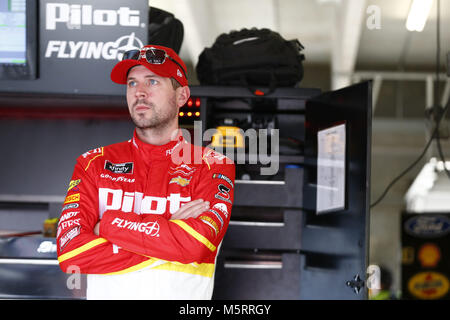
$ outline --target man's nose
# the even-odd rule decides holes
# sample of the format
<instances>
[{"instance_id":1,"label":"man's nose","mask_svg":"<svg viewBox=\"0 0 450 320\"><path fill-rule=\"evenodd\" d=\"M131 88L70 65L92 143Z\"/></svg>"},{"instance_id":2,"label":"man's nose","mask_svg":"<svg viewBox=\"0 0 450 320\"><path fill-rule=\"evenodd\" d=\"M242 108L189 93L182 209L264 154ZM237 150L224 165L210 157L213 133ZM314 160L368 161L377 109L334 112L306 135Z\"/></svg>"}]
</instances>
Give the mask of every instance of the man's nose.
<instances>
[{"instance_id":1,"label":"man's nose","mask_svg":"<svg viewBox=\"0 0 450 320\"><path fill-rule=\"evenodd\" d=\"M136 97L146 97L147 95L147 91L146 93L145 86L142 84L138 84L136 90Z\"/></svg>"}]
</instances>

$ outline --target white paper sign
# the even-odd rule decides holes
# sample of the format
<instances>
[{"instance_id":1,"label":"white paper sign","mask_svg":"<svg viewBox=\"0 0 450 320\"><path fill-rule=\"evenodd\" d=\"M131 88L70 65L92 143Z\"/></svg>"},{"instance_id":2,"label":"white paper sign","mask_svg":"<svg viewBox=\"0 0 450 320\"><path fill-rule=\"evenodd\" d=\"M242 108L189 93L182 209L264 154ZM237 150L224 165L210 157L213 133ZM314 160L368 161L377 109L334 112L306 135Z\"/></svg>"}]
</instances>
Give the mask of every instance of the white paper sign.
<instances>
[{"instance_id":1,"label":"white paper sign","mask_svg":"<svg viewBox=\"0 0 450 320\"><path fill-rule=\"evenodd\" d=\"M318 152L317 175L317 184L316 213L319 214L339 210L345 208L345 175L346 169L345 165L346 135L346 126L343 124L322 130L318 132Z\"/></svg>"}]
</instances>

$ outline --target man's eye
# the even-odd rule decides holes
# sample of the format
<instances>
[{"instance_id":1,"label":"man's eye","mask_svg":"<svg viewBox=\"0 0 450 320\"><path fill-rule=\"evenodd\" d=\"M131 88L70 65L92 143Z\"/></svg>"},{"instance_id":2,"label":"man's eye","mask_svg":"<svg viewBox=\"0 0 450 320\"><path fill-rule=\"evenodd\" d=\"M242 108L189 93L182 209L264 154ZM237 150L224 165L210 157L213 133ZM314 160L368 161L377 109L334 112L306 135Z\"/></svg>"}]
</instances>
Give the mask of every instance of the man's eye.
<instances>
[{"instance_id":1,"label":"man's eye","mask_svg":"<svg viewBox=\"0 0 450 320\"><path fill-rule=\"evenodd\" d=\"M136 82L134 81L129 81L128 84L129 87L135 87L136 86Z\"/></svg>"},{"instance_id":2,"label":"man's eye","mask_svg":"<svg viewBox=\"0 0 450 320\"><path fill-rule=\"evenodd\" d=\"M158 84L158 81L154 79L149 79L149 84L153 86L154 85Z\"/></svg>"}]
</instances>

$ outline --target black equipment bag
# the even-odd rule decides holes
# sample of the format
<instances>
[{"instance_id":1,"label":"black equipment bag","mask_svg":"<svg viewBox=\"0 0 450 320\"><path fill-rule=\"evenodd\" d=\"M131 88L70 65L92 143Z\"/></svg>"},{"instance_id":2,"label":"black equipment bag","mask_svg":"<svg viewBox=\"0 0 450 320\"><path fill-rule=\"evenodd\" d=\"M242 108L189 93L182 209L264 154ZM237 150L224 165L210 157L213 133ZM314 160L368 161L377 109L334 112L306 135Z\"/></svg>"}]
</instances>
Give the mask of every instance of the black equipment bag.
<instances>
[{"instance_id":1,"label":"black equipment bag","mask_svg":"<svg viewBox=\"0 0 450 320\"><path fill-rule=\"evenodd\" d=\"M154 7L150 7L149 14L148 37L148 43L151 44L165 46L173 49L178 55L180 50L182 43L184 35L184 30L183 25L181 21L175 18L173 14L160 9Z\"/></svg>"},{"instance_id":2,"label":"black equipment bag","mask_svg":"<svg viewBox=\"0 0 450 320\"><path fill-rule=\"evenodd\" d=\"M303 64L304 56L301 52L304 48L298 40L285 40L280 34L269 29L261 29L251 28L219 35L211 48L205 48L200 55L196 69L198 78L201 85L245 86L249 88L253 93L261 95L270 93L277 87L295 86L303 79ZM258 87L266 87L270 90L265 93L255 89Z\"/></svg>"}]
</instances>

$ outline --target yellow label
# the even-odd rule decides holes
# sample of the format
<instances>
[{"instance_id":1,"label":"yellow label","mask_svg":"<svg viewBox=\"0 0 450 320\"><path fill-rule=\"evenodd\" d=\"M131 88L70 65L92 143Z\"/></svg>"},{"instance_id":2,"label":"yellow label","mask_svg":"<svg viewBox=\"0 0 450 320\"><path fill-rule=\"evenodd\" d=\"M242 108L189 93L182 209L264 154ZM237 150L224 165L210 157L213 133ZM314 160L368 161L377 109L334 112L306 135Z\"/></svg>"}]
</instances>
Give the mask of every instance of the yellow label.
<instances>
[{"instance_id":1,"label":"yellow label","mask_svg":"<svg viewBox=\"0 0 450 320\"><path fill-rule=\"evenodd\" d=\"M80 194L78 193L76 194L75 194L67 196L64 202L64 204L74 202L76 202L80 200Z\"/></svg>"},{"instance_id":2,"label":"yellow label","mask_svg":"<svg viewBox=\"0 0 450 320\"><path fill-rule=\"evenodd\" d=\"M78 185L81 181L81 179L76 179L78 180L71 180L69 184L69 188L66 190L69 191Z\"/></svg>"},{"instance_id":3,"label":"yellow label","mask_svg":"<svg viewBox=\"0 0 450 320\"><path fill-rule=\"evenodd\" d=\"M436 266L440 260L441 258L441 253L439 247L433 243L426 243L419 249L418 254L418 258L423 268L424 267L429 267L431 268Z\"/></svg>"},{"instance_id":4,"label":"yellow label","mask_svg":"<svg viewBox=\"0 0 450 320\"><path fill-rule=\"evenodd\" d=\"M402 263L405 264L412 264L414 261L415 252L414 247L403 247L402 250Z\"/></svg>"},{"instance_id":5,"label":"yellow label","mask_svg":"<svg viewBox=\"0 0 450 320\"><path fill-rule=\"evenodd\" d=\"M408 288L411 293L415 296L420 299L438 299L446 295L449 289L449 281L447 277L440 273L434 272L420 272L412 277L408 282Z\"/></svg>"},{"instance_id":6,"label":"yellow label","mask_svg":"<svg viewBox=\"0 0 450 320\"><path fill-rule=\"evenodd\" d=\"M187 179L179 176L177 177L175 177L170 180L169 184L174 183L176 183L183 187L189 184L190 182L191 181Z\"/></svg>"},{"instance_id":7,"label":"yellow label","mask_svg":"<svg viewBox=\"0 0 450 320\"><path fill-rule=\"evenodd\" d=\"M212 147L226 147L243 148L244 146L243 130L237 127L225 126L220 126L216 128L217 132L213 135L211 143Z\"/></svg>"},{"instance_id":8,"label":"yellow label","mask_svg":"<svg viewBox=\"0 0 450 320\"><path fill-rule=\"evenodd\" d=\"M219 232L220 231L218 226L215 221L211 218L207 216L200 216L199 219L203 220L209 223L209 225L215 229L215 234L217 235Z\"/></svg>"}]
</instances>

